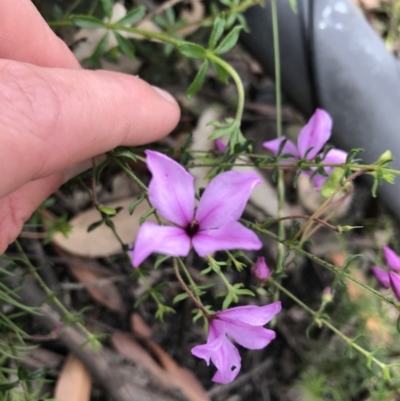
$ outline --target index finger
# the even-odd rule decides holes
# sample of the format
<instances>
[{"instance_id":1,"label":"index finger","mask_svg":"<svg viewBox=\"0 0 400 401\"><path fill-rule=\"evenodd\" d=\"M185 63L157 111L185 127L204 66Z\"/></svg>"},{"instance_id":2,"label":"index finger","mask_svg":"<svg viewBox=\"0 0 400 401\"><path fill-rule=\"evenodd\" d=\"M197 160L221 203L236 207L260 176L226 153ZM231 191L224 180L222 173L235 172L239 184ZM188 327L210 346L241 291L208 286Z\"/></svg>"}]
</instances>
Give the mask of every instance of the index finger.
<instances>
[{"instance_id":1,"label":"index finger","mask_svg":"<svg viewBox=\"0 0 400 401\"><path fill-rule=\"evenodd\" d=\"M55 35L33 4L30 0L0 0L0 58L25 62L44 67L80 68L79 63L63 41Z\"/></svg>"}]
</instances>

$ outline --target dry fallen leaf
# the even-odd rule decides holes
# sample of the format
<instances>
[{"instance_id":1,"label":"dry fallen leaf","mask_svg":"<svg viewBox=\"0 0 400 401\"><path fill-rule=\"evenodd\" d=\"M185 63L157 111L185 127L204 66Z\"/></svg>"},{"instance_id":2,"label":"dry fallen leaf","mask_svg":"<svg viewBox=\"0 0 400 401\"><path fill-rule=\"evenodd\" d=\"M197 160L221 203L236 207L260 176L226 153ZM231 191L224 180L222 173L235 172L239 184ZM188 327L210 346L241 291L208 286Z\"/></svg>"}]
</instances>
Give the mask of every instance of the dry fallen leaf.
<instances>
[{"instance_id":1,"label":"dry fallen leaf","mask_svg":"<svg viewBox=\"0 0 400 401\"><path fill-rule=\"evenodd\" d=\"M142 347L138 344L130 334L119 332L114 332L111 338L111 342L115 349L127 358L141 365L155 375L167 386L179 388L190 401L209 401L209 398L204 388L192 372L179 366L160 346L150 339L151 330L138 314L133 314L131 318L132 329L137 336L145 343L147 348L150 349L152 356Z\"/></svg>"},{"instance_id":2,"label":"dry fallen leaf","mask_svg":"<svg viewBox=\"0 0 400 401\"><path fill-rule=\"evenodd\" d=\"M97 285L88 285L86 289L93 299L102 305L113 311L123 314L127 311L126 310L123 300L117 288L114 283L108 281L108 283L96 286ZM85 266L78 263L69 263L68 266L71 272L78 281L82 283L89 283L106 278L108 277L100 272L86 268Z\"/></svg>"},{"instance_id":3,"label":"dry fallen leaf","mask_svg":"<svg viewBox=\"0 0 400 401\"><path fill-rule=\"evenodd\" d=\"M90 375L86 368L79 359L72 354L69 354L58 378L55 388L54 397L59 401L90 401L90 396L92 384Z\"/></svg>"},{"instance_id":4,"label":"dry fallen leaf","mask_svg":"<svg viewBox=\"0 0 400 401\"><path fill-rule=\"evenodd\" d=\"M99 257L104 257L121 252L121 246L110 228L103 224L90 232L87 232L88 227L93 223L100 220L100 214L94 207L75 216L69 223L73 227L67 239L60 233L56 233L53 240L54 244L69 253L77 256L94 258ZM131 217L129 214L129 205L137 198L130 198L114 202L104 205L111 208L124 207L117 215L112 218L117 232L123 242L129 244L133 243L137 235L140 217L149 210L149 206L145 201L137 206ZM156 221L153 215L148 218L148 221Z\"/></svg>"}]
</instances>

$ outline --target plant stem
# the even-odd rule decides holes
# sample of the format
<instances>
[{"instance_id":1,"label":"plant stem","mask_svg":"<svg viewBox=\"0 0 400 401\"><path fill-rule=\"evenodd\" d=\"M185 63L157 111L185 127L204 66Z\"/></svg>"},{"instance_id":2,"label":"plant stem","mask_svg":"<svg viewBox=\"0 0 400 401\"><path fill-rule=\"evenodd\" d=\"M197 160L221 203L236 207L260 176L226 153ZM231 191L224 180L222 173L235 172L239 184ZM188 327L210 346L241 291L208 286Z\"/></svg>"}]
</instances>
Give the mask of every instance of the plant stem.
<instances>
[{"instance_id":1,"label":"plant stem","mask_svg":"<svg viewBox=\"0 0 400 401\"><path fill-rule=\"evenodd\" d=\"M351 339L344 334L324 318L321 317L320 314L309 307L293 294L275 280L270 277L269 282L282 292L289 296L293 300L306 311L311 314L317 324L322 324L329 328L333 332L344 340L347 344L355 349L366 357L368 361L372 361L383 370L388 369L388 365L380 361L374 357L372 352L368 351L357 344Z\"/></svg>"},{"instance_id":2,"label":"plant stem","mask_svg":"<svg viewBox=\"0 0 400 401\"><path fill-rule=\"evenodd\" d=\"M46 284L38 273L36 269L32 264L28 258L20 245L19 241L15 241L15 244L18 250L21 254L25 264L28 268L29 273L34 277L44 291L48 297L54 303L67 319L67 321L74 322L79 329L86 335L90 343L97 349L101 347L100 342L95 338L93 334L88 331L82 323L78 322L70 312L59 300L54 293Z\"/></svg>"},{"instance_id":3,"label":"plant stem","mask_svg":"<svg viewBox=\"0 0 400 401\"><path fill-rule=\"evenodd\" d=\"M299 246L292 244L287 241L282 240L275 234L267 230L260 228L257 224L241 219L247 225L254 230L266 235L278 242L284 243L287 247L308 258L318 264L326 268L336 275L339 275L352 282L373 294L384 301L394 306L400 311L400 303L393 300L383 295L378 291L361 282L354 278L349 274L343 271L340 271L341 268L334 265L306 251Z\"/></svg>"},{"instance_id":4,"label":"plant stem","mask_svg":"<svg viewBox=\"0 0 400 401\"><path fill-rule=\"evenodd\" d=\"M173 260L174 271L176 276L182 287L196 306L203 314L207 320L210 320L211 316L204 307L201 303L191 291L183 280L181 275L180 275L177 258L174 257Z\"/></svg>"},{"instance_id":5,"label":"plant stem","mask_svg":"<svg viewBox=\"0 0 400 401\"><path fill-rule=\"evenodd\" d=\"M282 111L281 88L280 54L279 43L278 14L276 0L271 0L271 5L272 25L273 35L274 57L275 83L276 99L276 122L277 136L278 138L282 136ZM283 169L278 169L278 176L277 188L278 196L278 235L283 241L285 238L284 214L285 204L285 196L284 173ZM278 243L277 256L277 265L276 272L279 273L283 272L284 268L283 262L285 251L285 247L283 243ZM274 301L279 300L279 291L276 291L274 295Z\"/></svg>"}]
</instances>

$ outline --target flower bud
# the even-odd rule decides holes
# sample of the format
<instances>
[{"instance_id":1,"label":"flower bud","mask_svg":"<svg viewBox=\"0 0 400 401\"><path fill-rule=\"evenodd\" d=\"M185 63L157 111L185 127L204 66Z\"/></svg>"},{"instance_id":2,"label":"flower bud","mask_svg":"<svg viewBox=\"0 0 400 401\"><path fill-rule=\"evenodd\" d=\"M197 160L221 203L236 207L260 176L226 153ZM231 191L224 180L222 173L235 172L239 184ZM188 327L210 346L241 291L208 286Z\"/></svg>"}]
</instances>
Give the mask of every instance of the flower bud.
<instances>
[{"instance_id":1,"label":"flower bud","mask_svg":"<svg viewBox=\"0 0 400 401\"><path fill-rule=\"evenodd\" d=\"M263 281L267 280L271 275L271 272L266 263L264 257L259 257L256 262L254 266L253 264L252 271L253 274L258 280Z\"/></svg>"},{"instance_id":2,"label":"flower bud","mask_svg":"<svg viewBox=\"0 0 400 401\"><path fill-rule=\"evenodd\" d=\"M331 287L326 287L323 291L322 296L322 300L325 304L326 303L332 302L333 298L332 292L331 291Z\"/></svg>"},{"instance_id":3,"label":"flower bud","mask_svg":"<svg viewBox=\"0 0 400 401\"><path fill-rule=\"evenodd\" d=\"M398 301L399 300L400 302L400 276L396 273L392 271L390 273L389 271L390 285Z\"/></svg>"},{"instance_id":4,"label":"flower bud","mask_svg":"<svg viewBox=\"0 0 400 401\"><path fill-rule=\"evenodd\" d=\"M220 152L224 152L225 151L227 147L222 140L218 138L219 139L216 139L214 143L215 145L216 150Z\"/></svg>"}]
</instances>

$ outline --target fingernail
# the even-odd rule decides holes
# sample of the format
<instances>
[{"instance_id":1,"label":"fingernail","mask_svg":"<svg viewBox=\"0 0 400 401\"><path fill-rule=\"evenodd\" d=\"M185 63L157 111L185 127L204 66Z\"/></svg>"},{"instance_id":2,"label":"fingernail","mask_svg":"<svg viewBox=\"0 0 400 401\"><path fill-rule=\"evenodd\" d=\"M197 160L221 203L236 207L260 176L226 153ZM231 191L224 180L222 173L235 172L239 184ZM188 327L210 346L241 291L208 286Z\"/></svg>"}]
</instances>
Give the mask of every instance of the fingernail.
<instances>
[{"instance_id":1,"label":"fingernail","mask_svg":"<svg viewBox=\"0 0 400 401\"><path fill-rule=\"evenodd\" d=\"M173 103L176 103L176 101L174 97L168 92L156 86L153 86L154 89L166 100Z\"/></svg>"}]
</instances>

